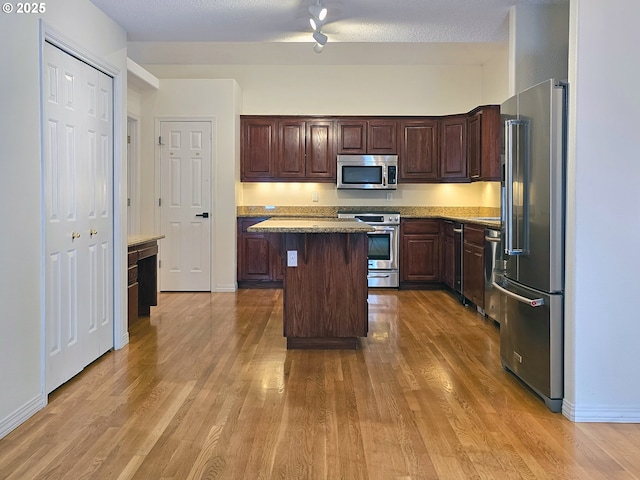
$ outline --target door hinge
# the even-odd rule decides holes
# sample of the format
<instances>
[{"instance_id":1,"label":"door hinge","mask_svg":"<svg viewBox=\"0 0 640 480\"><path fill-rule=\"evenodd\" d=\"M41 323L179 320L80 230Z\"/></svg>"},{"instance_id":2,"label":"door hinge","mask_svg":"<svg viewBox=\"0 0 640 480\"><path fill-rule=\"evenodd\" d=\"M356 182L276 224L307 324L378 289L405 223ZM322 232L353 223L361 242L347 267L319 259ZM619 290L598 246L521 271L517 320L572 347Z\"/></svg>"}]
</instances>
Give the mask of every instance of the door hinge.
<instances>
[{"instance_id":1,"label":"door hinge","mask_svg":"<svg viewBox=\"0 0 640 480\"><path fill-rule=\"evenodd\" d=\"M158 201L158 206L161 207L161 198L159 198Z\"/></svg>"},{"instance_id":2,"label":"door hinge","mask_svg":"<svg viewBox=\"0 0 640 480\"><path fill-rule=\"evenodd\" d=\"M158 268L161 268L161 260L158 260Z\"/></svg>"},{"instance_id":3,"label":"door hinge","mask_svg":"<svg viewBox=\"0 0 640 480\"><path fill-rule=\"evenodd\" d=\"M161 136L159 136L158 139L158 145L163 146L161 145L165 145L162 143Z\"/></svg>"},{"instance_id":4,"label":"door hinge","mask_svg":"<svg viewBox=\"0 0 640 480\"><path fill-rule=\"evenodd\" d=\"M129 198L127 198L127 206L130 207L131 205L131 199Z\"/></svg>"},{"instance_id":5,"label":"door hinge","mask_svg":"<svg viewBox=\"0 0 640 480\"><path fill-rule=\"evenodd\" d=\"M127 144L130 144L131 142L131 136L129 135L127 135Z\"/></svg>"}]
</instances>

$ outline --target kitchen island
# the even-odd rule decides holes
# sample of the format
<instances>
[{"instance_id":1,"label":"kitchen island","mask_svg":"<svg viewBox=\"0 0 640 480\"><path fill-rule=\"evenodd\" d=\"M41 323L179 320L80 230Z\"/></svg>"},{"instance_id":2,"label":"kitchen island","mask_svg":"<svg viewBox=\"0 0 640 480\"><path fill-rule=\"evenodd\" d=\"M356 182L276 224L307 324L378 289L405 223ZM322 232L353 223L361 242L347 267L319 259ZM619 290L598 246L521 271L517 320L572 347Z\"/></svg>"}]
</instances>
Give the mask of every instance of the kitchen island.
<instances>
[{"instance_id":1,"label":"kitchen island","mask_svg":"<svg viewBox=\"0 0 640 480\"><path fill-rule=\"evenodd\" d=\"M288 349L357 349L359 337L365 337L368 331L367 276L368 233L374 229L367 224L358 220L330 218L272 218L249 227L247 231L267 234L274 247L280 250L284 264L283 299L283 330Z\"/></svg>"}]
</instances>

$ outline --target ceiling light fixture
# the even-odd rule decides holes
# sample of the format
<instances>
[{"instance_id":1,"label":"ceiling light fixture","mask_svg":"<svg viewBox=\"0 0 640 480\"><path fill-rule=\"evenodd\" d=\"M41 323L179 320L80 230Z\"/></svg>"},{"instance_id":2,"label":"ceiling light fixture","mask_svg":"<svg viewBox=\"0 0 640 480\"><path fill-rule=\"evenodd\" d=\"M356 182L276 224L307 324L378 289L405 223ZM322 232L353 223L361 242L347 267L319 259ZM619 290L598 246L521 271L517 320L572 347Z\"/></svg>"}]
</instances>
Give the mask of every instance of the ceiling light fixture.
<instances>
[{"instance_id":1,"label":"ceiling light fixture","mask_svg":"<svg viewBox=\"0 0 640 480\"><path fill-rule=\"evenodd\" d=\"M328 11L327 8L322 5L321 0L317 0L316 4L309 7L309 11L311 15L309 21L313 31L312 36L316 42L313 48L316 53L321 53L328 39L328 37L320 31L326 20Z\"/></svg>"},{"instance_id":2,"label":"ceiling light fixture","mask_svg":"<svg viewBox=\"0 0 640 480\"><path fill-rule=\"evenodd\" d=\"M317 4L309 7L309 12L317 21L322 22L325 20L328 12L326 7L325 7L321 4L320 0L318 0Z\"/></svg>"}]
</instances>

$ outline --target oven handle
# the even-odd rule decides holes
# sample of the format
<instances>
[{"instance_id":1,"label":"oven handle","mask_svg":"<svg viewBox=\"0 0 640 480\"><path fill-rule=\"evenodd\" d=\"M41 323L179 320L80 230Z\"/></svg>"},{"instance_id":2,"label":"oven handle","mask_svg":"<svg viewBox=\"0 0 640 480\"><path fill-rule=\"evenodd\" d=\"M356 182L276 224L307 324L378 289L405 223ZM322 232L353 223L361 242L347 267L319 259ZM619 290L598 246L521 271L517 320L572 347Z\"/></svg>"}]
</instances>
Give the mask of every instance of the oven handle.
<instances>
[{"instance_id":1,"label":"oven handle","mask_svg":"<svg viewBox=\"0 0 640 480\"><path fill-rule=\"evenodd\" d=\"M375 228L374 232L369 232L369 234L374 234L378 232L394 232L396 228L397 227L385 227L373 226L374 230Z\"/></svg>"},{"instance_id":2,"label":"oven handle","mask_svg":"<svg viewBox=\"0 0 640 480\"><path fill-rule=\"evenodd\" d=\"M391 276L388 274L369 274L368 273L367 278L388 278Z\"/></svg>"}]
</instances>

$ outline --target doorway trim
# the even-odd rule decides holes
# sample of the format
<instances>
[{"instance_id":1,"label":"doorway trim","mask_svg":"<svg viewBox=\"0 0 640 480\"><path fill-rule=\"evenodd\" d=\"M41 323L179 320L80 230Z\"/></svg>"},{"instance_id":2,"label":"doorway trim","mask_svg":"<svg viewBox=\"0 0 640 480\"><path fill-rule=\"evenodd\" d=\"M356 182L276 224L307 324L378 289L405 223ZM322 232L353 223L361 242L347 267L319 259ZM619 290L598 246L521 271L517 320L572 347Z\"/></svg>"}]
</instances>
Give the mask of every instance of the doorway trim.
<instances>
[{"instance_id":1,"label":"doorway trim","mask_svg":"<svg viewBox=\"0 0 640 480\"><path fill-rule=\"evenodd\" d=\"M161 151L159 141L161 134L161 122L207 122L211 123L211 156L209 160L211 164L209 181L210 181L211 214L210 229L210 290L214 291L216 273L215 268L215 251L217 224L217 216L213 214L217 204L215 176L216 154L216 117L210 116L156 116L154 120L155 126L154 125L155 181L154 193L155 211L154 220L156 228L155 234L160 234L161 224L161 208L160 204L161 186ZM159 262L162 258L162 242L159 242ZM160 280L158 286L159 292L161 289Z\"/></svg>"},{"instance_id":2,"label":"doorway trim","mask_svg":"<svg viewBox=\"0 0 640 480\"><path fill-rule=\"evenodd\" d=\"M130 113L127 116L127 205L127 211L129 215L127 217L127 230L128 234L140 234L140 128L140 118ZM131 208L129 208L129 200L131 203Z\"/></svg>"}]
</instances>

